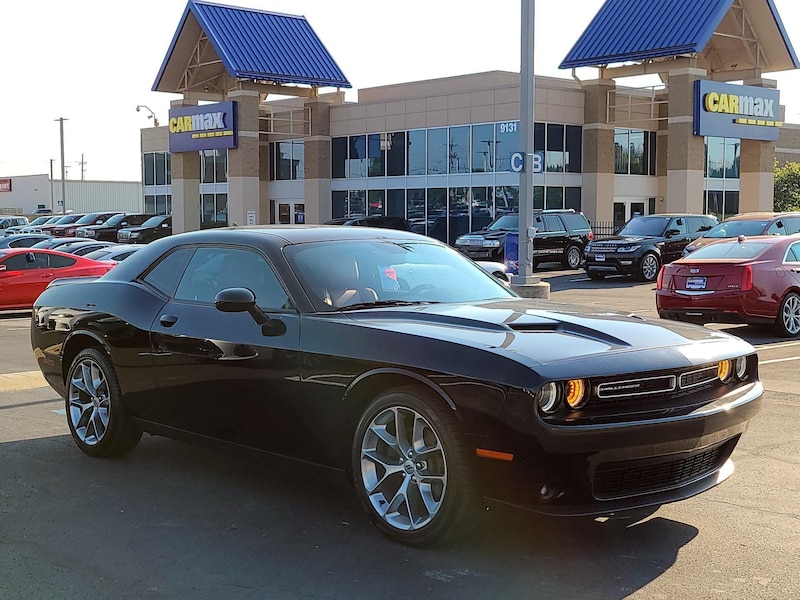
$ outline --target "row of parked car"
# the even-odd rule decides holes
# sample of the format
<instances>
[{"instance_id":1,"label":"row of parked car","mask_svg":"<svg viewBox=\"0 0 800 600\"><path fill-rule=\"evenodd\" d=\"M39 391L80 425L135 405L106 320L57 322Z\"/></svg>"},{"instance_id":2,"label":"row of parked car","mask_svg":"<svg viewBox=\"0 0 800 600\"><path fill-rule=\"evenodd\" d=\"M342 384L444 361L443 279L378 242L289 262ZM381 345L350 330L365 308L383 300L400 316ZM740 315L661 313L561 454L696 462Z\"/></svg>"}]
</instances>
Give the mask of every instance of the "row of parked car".
<instances>
[{"instance_id":1,"label":"row of parked car","mask_svg":"<svg viewBox=\"0 0 800 600\"><path fill-rule=\"evenodd\" d=\"M28 234L43 234L56 237L76 237L89 238L101 241L113 241L137 243L146 243L172 234L171 215L157 215L146 213L115 212L97 212L85 214L47 215L39 217L29 223L25 217L7 218L7 226L0 228L6 236Z\"/></svg>"}]
</instances>

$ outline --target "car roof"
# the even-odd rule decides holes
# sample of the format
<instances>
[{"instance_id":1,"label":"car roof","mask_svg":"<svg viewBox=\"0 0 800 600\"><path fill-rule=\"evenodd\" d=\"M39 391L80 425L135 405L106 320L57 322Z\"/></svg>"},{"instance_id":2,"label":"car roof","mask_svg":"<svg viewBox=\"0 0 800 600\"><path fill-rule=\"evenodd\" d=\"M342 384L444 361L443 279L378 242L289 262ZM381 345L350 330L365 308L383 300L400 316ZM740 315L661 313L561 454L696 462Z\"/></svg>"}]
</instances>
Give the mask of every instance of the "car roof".
<instances>
[{"instance_id":1,"label":"car roof","mask_svg":"<svg viewBox=\"0 0 800 600\"><path fill-rule=\"evenodd\" d=\"M800 212L795 211L791 212L753 212L734 215L725 219L725 221L763 220L768 219L766 220L788 216L800 216Z\"/></svg>"}]
</instances>

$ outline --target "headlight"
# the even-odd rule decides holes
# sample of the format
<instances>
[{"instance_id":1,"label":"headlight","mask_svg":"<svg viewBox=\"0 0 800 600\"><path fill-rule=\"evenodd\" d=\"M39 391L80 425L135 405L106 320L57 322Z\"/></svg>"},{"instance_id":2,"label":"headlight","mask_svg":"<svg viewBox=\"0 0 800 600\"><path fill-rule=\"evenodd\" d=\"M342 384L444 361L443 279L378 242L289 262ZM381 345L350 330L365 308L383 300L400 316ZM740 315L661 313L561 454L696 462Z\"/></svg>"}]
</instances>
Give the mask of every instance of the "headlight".
<instances>
[{"instance_id":1,"label":"headlight","mask_svg":"<svg viewBox=\"0 0 800 600\"><path fill-rule=\"evenodd\" d=\"M637 250L642 246L639 245L631 245L627 246L621 246L617 248L617 252L633 252Z\"/></svg>"},{"instance_id":2,"label":"headlight","mask_svg":"<svg viewBox=\"0 0 800 600\"><path fill-rule=\"evenodd\" d=\"M747 369L748 365L748 361L746 356L741 356L734 360L734 365L735 377L740 381L745 381L748 377Z\"/></svg>"},{"instance_id":3,"label":"headlight","mask_svg":"<svg viewBox=\"0 0 800 600\"><path fill-rule=\"evenodd\" d=\"M571 409L576 410L584 406L587 399L587 395L586 393L587 387L583 379L573 379L566 382L565 401Z\"/></svg>"},{"instance_id":4,"label":"headlight","mask_svg":"<svg viewBox=\"0 0 800 600\"><path fill-rule=\"evenodd\" d=\"M496 248L500 246L500 242L497 240L484 240L483 243L483 247L486 248Z\"/></svg>"},{"instance_id":5,"label":"headlight","mask_svg":"<svg viewBox=\"0 0 800 600\"><path fill-rule=\"evenodd\" d=\"M456 238L455 245L467 245L463 237Z\"/></svg>"},{"instance_id":6,"label":"headlight","mask_svg":"<svg viewBox=\"0 0 800 600\"><path fill-rule=\"evenodd\" d=\"M733 373L733 368L732 361L728 360L723 360L718 363L718 377L722 383L726 383L730 380Z\"/></svg>"},{"instance_id":7,"label":"headlight","mask_svg":"<svg viewBox=\"0 0 800 600\"><path fill-rule=\"evenodd\" d=\"M549 382L542 386L536 394L535 399L537 405L540 410L545 413L552 413L556 411L559 405L559 386L553 382Z\"/></svg>"},{"instance_id":8,"label":"headlight","mask_svg":"<svg viewBox=\"0 0 800 600\"><path fill-rule=\"evenodd\" d=\"M140 232L131 232L130 235L131 238L136 238L140 236Z\"/></svg>"}]
</instances>

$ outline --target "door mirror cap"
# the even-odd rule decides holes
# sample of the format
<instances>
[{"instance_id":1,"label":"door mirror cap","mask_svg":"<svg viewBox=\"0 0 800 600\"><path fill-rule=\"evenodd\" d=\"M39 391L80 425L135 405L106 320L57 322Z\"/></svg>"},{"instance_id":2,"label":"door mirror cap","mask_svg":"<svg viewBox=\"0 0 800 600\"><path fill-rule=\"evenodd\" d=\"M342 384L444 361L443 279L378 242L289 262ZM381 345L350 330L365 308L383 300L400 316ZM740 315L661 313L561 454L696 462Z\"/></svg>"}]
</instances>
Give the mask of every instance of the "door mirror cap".
<instances>
[{"instance_id":1,"label":"door mirror cap","mask_svg":"<svg viewBox=\"0 0 800 600\"><path fill-rule=\"evenodd\" d=\"M248 312L259 325L267 323L270 319L256 306L256 298L253 292L247 288L227 288L220 291L215 297L214 304L218 311L225 312Z\"/></svg>"}]
</instances>

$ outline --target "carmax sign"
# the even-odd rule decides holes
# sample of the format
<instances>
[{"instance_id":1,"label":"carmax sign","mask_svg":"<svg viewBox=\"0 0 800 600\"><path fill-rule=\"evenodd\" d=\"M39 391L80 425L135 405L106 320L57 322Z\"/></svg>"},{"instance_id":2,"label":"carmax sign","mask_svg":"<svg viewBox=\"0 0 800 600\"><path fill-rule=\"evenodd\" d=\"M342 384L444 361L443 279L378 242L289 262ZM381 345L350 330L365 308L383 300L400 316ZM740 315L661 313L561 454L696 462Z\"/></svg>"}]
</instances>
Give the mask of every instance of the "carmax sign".
<instances>
[{"instance_id":1,"label":"carmax sign","mask_svg":"<svg viewBox=\"0 0 800 600\"><path fill-rule=\"evenodd\" d=\"M741 86L701 80L695 82L694 115L694 131L695 135L774 141L778 139L781 122L778 117L780 108L779 91L771 89L749 86Z\"/></svg>"},{"instance_id":2,"label":"carmax sign","mask_svg":"<svg viewBox=\"0 0 800 600\"><path fill-rule=\"evenodd\" d=\"M220 103L171 109L169 113L169 146L170 152L182 152L215 149L237 148L236 113L236 102L230 101Z\"/></svg>"}]
</instances>

